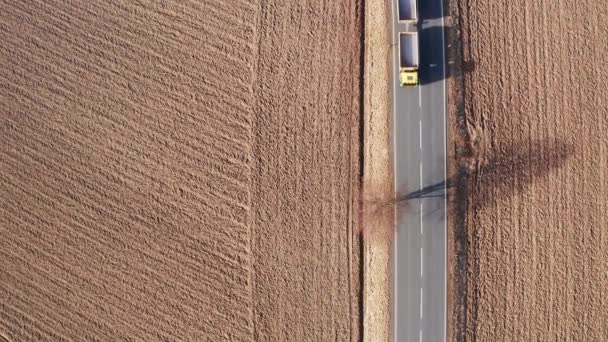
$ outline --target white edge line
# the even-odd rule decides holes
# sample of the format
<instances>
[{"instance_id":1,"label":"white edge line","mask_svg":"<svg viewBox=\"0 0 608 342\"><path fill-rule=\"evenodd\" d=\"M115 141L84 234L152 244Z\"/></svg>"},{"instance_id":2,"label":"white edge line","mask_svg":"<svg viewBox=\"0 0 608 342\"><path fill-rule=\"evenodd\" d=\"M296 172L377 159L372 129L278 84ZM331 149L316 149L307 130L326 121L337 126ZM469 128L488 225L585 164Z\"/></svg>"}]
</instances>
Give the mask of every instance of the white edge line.
<instances>
[{"instance_id":1,"label":"white edge line","mask_svg":"<svg viewBox=\"0 0 608 342\"><path fill-rule=\"evenodd\" d=\"M397 80L395 77L396 70L395 68L398 62L396 51L397 48L395 44L397 42L395 26L395 1L393 0L391 8L391 26L392 30L391 34L392 58L393 62L390 71L394 81L392 87L393 96L392 100L393 104L393 155L394 189L394 193L397 194L398 188L396 167L397 144L396 134L397 112L397 102L396 95L397 90L396 86ZM394 236L395 242L393 245L393 279L392 290L394 302L393 303L393 317L392 321L393 327L393 340L397 340L398 297L397 285L398 277L398 269L397 264L398 254L398 250L397 246L398 242L398 232L397 211L394 209Z\"/></svg>"},{"instance_id":2,"label":"white edge line","mask_svg":"<svg viewBox=\"0 0 608 342\"><path fill-rule=\"evenodd\" d=\"M443 5L443 0L439 0L440 2L442 26L442 47L443 73L442 77L443 83L443 93L444 103L443 107L444 119L443 126L444 132L443 136L444 140L444 154L445 158L444 163L444 179L447 183L447 148L446 125L447 127L446 112L447 97L446 90L446 69L447 67L445 62L446 58L445 53L445 21L444 19L445 15ZM444 296L443 300L444 304L443 341L446 341L447 337L447 261L447 190L444 188L444 254L445 252L444 261Z\"/></svg>"}]
</instances>

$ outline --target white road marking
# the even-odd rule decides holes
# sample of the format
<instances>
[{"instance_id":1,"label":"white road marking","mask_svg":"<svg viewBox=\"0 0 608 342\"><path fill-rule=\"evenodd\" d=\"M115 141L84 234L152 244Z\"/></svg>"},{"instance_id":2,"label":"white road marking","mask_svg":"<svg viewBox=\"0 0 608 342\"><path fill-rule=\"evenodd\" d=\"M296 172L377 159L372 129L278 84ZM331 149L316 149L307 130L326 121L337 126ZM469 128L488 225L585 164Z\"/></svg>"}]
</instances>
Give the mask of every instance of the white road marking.
<instances>
[{"instance_id":1,"label":"white road marking","mask_svg":"<svg viewBox=\"0 0 608 342\"><path fill-rule=\"evenodd\" d=\"M423 249L421 246L420 251L420 277L423 278Z\"/></svg>"},{"instance_id":2,"label":"white road marking","mask_svg":"<svg viewBox=\"0 0 608 342\"><path fill-rule=\"evenodd\" d=\"M419 185L420 189L418 190L422 190L423 180L423 175L422 160L420 163L420 168L419 173L420 171L420 175L419 179L420 177Z\"/></svg>"},{"instance_id":3,"label":"white road marking","mask_svg":"<svg viewBox=\"0 0 608 342\"><path fill-rule=\"evenodd\" d=\"M421 284L420 293L420 318L423 318L423 288Z\"/></svg>"},{"instance_id":4,"label":"white road marking","mask_svg":"<svg viewBox=\"0 0 608 342\"><path fill-rule=\"evenodd\" d=\"M398 65L398 56L396 51L398 30L395 29L396 9L396 1L392 1L392 16L393 28L392 37L394 42L391 46L394 50L392 51L394 59L393 69ZM422 268L423 264L423 250L421 246L421 273L420 296L420 325L419 336L420 342L423 342L423 330L422 326L423 310L423 289L422 278L423 272ZM445 80L446 72L445 39L444 32L442 29L443 75L443 95L445 99L446 87ZM444 143L444 152L446 148L446 107L444 103L443 109L444 123L444 135L443 139ZM447 325L447 310L444 310L443 335L443 341L446 341ZM395 78L393 85L393 99L396 99L399 88L398 80ZM444 270L444 303L446 303L447 267ZM393 120L398 115L397 110L397 101L393 100ZM447 209L444 212L444 234L447 235L446 219L447 215ZM420 189L422 189L423 180L422 171L422 161L420 167ZM421 85L418 86L419 94L419 107L422 108L421 99ZM397 245L395 242L394 246L395 260L398 260L398 254ZM395 261L394 266L394 277L398 280L397 265ZM397 315L398 310L395 310L394 322L397 322L401 319ZM399 291L394 288L395 303L398 303L397 295ZM446 164L444 161L444 179L447 179L447 173ZM422 199L421 201L421 227L421 235L423 234L422 217ZM394 324L394 337L397 338L397 328L398 324ZM444 251L447 251L447 239L444 237ZM444 17L441 17L441 27L445 29ZM444 196L444 208L447 208L447 200L447 196ZM443 14L443 1L440 1L441 11ZM393 131L394 137L394 146L396 146L396 135ZM399 185L395 181L395 192ZM395 224L397 224L397 215L395 211ZM395 147L394 152L394 157L396 157L397 150ZM420 141L420 149L422 149L422 142ZM398 235L397 228L394 234ZM422 134L420 134L420 140L422 139ZM447 264L447 254L446 256L446 266ZM393 70L395 75L397 71Z\"/></svg>"},{"instance_id":5,"label":"white road marking","mask_svg":"<svg viewBox=\"0 0 608 342\"><path fill-rule=\"evenodd\" d=\"M445 251L444 262L446 266L444 269L444 284L443 289L444 295L443 301L444 305L447 305L447 195L444 189L444 253ZM442 15L441 19L442 49L443 75L442 74L443 84L443 97L445 100L446 94L446 63L445 56L446 58L445 47L445 25L444 14L443 1L439 1ZM446 106L444 102L443 109L443 113L444 119L443 124L444 132L443 137L444 155L446 148L446 128L447 124L446 117ZM443 341L447 341L447 308L444 308L443 319ZM444 159L444 181L447 181L447 163Z\"/></svg>"},{"instance_id":6,"label":"white road marking","mask_svg":"<svg viewBox=\"0 0 608 342\"><path fill-rule=\"evenodd\" d=\"M420 211L421 220L420 229L420 233L422 236L423 232L422 217L422 204L421 202Z\"/></svg>"},{"instance_id":7,"label":"white road marking","mask_svg":"<svg viewBox=\"0 0 608 342\"><path fill-rule=\"evenodd\" d=\"M397 38L394 23L396 13L395 8L395 1L392 1L392 18L391 23L393 24L392 37L393 44L392 49L394 62L392 66L393 70L392 74L394 79L393 86L393 122L396 122L397 110L397 89L399 85L397 84L398 80L396 76L395 76L397 72L396 67L398 65L397 48ZM393 130L393 146L395 147L393 150L393 160L397 161L397 143L397 134ZM399 258L398 248L397 247L398 243L394 243L393 248L394 260L398 260ZM398 279L398 262L394 262L393 264L394 279ZM399 303L398 292L399 292L395 286L392 291L394 296L395 303ZM398 324L394 324L393 333L394 338L398 338ZM394 318L395 322L398 322L400 318L398 314L398 311L395 307L394 314ZM394 224L396 228L398 223L397 216L397 210L394 210ZM395 241L398 241L398 229L394 229L394 233ZM395 180L394 185L396 194L399 185ZM397 173L395 172L394 177L397 178Z\"/></svg>"},{"instance_id":8,"label":"white road marking","mask_svg":"<svg viewBox=\"0 0 608 342\"><path fill-rule=\"evenodd\" d=\"M420 119L419 124L419 147L421 151L422 149L422 122Z\"/></svg>"}]
</instances>

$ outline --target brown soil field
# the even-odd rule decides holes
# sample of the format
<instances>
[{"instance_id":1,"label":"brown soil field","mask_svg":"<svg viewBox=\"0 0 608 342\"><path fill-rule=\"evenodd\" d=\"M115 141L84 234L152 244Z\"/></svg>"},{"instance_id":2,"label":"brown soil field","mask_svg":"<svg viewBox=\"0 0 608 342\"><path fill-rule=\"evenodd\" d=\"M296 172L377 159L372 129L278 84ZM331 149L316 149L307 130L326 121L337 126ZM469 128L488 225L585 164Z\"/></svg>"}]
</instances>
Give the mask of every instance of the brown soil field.
<instances>
[{"instance_id":1,"label":"brown soil field","mask_svg":"<svg viewBox=\"0 0 608 342\"><path fill-rule=\"evenodd\" d=\"M360 97L362 9L358 1L279 0L111 1L0 1L0 261L0 335L11 341L117 340L148 341L297 341L359 340L361 326L361 302L360 241L356 232L360 163Z\"/></svg>"},{"instance_id":2,"label":"brown soil field","mask_svg":"<svg viewBox=\"0 0 608 342\"><path fill-rule=\"evenodd\" d=\"M456 62L450 82L451 121L452 181L453 281L452 341L608 341L608 177L608 8L604 0L572 1L555 0L523 1L454 0L450 2L452 27L449 33L452 59Z\"/></svg>"}]
</instances>

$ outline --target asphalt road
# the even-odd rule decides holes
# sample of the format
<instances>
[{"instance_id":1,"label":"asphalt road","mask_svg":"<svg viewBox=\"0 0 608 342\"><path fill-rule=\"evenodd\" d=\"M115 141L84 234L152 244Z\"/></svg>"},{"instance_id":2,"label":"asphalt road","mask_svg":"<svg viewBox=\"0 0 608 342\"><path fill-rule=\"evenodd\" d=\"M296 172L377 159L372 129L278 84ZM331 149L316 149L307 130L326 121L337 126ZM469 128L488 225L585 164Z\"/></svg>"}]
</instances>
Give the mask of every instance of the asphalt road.
<instances>
[{"instance_id":1,"label":"asphalt road","mask_svg":"<svg viewBox=\"0 0 608 342\"><path fill-rule=\"evenodd\" d=\"M398 85L398 33L416 29L416 24L397 23L397 10L398 0L393 0L393 43L394 77L393 94L394 118L395 183L398 194L408 196L407 203L401 203L397 220L394 267L395 277L394 289L395 293L394 324L395 341L446 341L446 257L447 253L446 236L446 190L444 185L446 180L446 99L443 7L440 0L420 0L418 27L420 54L420 86L405 88Z\"/></svg>"}]
</instances>

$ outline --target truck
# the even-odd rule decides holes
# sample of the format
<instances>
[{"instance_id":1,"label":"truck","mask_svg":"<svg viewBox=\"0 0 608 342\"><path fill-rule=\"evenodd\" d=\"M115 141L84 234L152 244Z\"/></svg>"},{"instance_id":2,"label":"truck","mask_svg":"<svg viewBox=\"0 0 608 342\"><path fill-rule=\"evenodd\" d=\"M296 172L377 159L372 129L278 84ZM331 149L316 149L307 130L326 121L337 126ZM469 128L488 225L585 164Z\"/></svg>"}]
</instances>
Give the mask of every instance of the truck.
<instances>
[{"instance_id":1,"label":"truck","mask_svg":"<svg viewBox=\"0 0 608 342\"><path fill-rule=\"evenodd\" d=\"M417 0L398 0L398 18L399 22L417 22Z\"/></svg>"},{"instance_id":2,"label":"truck","mask_svg":"<svg viewBox=\"0 0 608 342\"><path fill-rule=\"evenodd\" d=\"M418 36L417 32L399 32L399 82L402 87L418 85L419 55L418 46Z\"/></svg>"}]
</instances>

